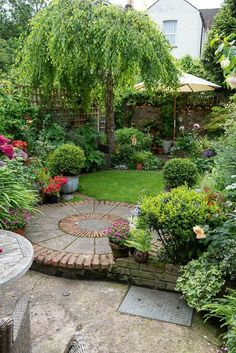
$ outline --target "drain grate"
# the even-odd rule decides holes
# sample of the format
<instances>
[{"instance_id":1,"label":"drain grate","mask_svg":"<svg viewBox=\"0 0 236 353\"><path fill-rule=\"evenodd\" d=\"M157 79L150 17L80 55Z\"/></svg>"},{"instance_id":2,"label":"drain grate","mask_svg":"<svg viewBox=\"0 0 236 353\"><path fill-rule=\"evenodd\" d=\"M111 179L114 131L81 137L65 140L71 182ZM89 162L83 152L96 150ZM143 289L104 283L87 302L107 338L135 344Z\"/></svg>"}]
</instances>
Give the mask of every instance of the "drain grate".
<instances>
[{"instance_id":1,"label":"drain grate","mask_svg":"<svg viewBox=\"0 0 236 353\"><path fill-rule=\"evenodd\" d=\"M152 319L169 322L171 323L188 326L191 326L192 321L193 311L186 303L183 299L181 299L181 294L150 289L141 287L131 286L119 308L118 311L122 313L130 314Z\"/></svg>"}]
</instances>

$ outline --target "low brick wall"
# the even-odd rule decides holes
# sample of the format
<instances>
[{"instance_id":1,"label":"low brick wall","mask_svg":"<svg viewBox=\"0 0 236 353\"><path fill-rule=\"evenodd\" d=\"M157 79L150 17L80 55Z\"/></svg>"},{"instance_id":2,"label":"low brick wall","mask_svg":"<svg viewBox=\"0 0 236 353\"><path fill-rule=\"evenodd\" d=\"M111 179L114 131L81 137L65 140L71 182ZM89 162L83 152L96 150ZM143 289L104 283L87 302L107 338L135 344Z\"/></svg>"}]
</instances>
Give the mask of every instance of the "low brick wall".
<instances>
[{"instance_id":1,"label":"low brick wall","mask_svg":"<svg viewBox=\"0 0 236 353\"><path fill-rule=\"evenodd\" d=\"M157 263L159 262L149 261L145 264L141 264L137 263L134 259L130 258L119 258L116 262L108 271L107 275L108 279L135 284L155 289L164 289L174 291L175 289L177 279L179 275L179 267L171 264Z\"/></svg>"}]
</instances>

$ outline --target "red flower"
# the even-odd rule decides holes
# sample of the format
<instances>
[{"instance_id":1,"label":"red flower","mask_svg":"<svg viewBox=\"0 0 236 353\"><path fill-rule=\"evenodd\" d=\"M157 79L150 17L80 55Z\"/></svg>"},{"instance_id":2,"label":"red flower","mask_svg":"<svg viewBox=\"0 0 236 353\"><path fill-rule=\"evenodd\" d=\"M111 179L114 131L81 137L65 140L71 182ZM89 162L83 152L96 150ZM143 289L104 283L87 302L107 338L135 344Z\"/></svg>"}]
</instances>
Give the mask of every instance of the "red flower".
<instances>
[{"instance_id":1,"label":"red flower","mask_svg":"<svg viewBox=\"0 0 236 353\"><path fill-rule=\"evenodd\" d=\"M50 178L50 183L42 190L44 194L50 195L59 193L62 186L62 185L66 184L67 180L67 178L65 177L55 176L54 178Z\"/></svg>"},{"instance_id":2,"label":"red flower","mask_svg":"<svg viewBox=\"0 0 236 353\"><path fill-rule=\"evenodd\" d=\"M16 140L12 142L12 146L19 149L23 150L27 150L27 143L23 141L19 140Z\"/></svg>"}]
</instances>

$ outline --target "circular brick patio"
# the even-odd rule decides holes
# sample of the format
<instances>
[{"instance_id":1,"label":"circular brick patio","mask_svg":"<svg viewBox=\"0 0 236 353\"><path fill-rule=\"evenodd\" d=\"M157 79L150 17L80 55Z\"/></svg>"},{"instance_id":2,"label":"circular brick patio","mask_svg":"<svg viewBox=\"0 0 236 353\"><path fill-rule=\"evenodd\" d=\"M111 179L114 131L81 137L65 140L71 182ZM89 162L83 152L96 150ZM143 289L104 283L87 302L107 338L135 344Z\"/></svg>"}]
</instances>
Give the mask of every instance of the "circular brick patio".
<instances>
[{"instance_id":1,"label":"circular brick patio","mask_svg":"<svg viewBox=\"0 0 236 353\"><path fill-rule=\"evenodd\" d=\"M112 214L94 213L89 213L80 215L76 214L71 216L66 217L59 221L59 229L66 233L79 237L83 237L96 238L105 237L107 236L106 231L110 226L114 222L118 220L124 220L124 218L118 217Z\"/></svg>"},{"instance_id":2,"label":"circular brick patio","mask_svg":"<svg viewBox=\"0 0 236 353\"><path fill-rule=\"evenodd\" d=\"M129 218L134 205L124 203L104 201L86 200L87 201L61 203L53 205L44 205L40 207L40 213L34 216L30 224L27 229L26 236L33 244L35 253L34 262L34 267L39 267L63 269L68 270L106 270L111 267L114 263L105 229L109 227L112 222L119 219L125 219Z\"/></svg>"}]
</instances>

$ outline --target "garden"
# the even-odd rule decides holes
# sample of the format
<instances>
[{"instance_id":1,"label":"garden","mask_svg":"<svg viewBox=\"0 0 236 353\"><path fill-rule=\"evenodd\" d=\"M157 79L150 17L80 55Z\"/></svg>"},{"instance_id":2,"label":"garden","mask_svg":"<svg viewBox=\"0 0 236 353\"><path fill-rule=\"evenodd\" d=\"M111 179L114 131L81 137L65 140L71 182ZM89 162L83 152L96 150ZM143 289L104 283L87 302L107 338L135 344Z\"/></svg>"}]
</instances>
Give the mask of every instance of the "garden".
<instances>
[{"instance_id":1,"label":"garden","mask_svg":"<svg viewBox=\"0 0 236 353\"><path fill-rule=\"evenodd\" d=\"M52 2L33 17L25 39L10 70L6 70L0 81L0 229L24 235L34 218L42 217L41 207L66 206L80 201L107 202L108 207L132 207L131 217L116 218L104 232L115 260L129 257L139 264L153 263L170 264L179 269L176 290L182 293L189 306L202 314L205 320L214 318L214 323L221 327L221 346L217 353L236 353L236 119L236 50L234 33L214 33L207 51L213 50L215 63L223 90L224 102L213 107L204 124L177 118L177 136L173 142L173 100L177 94L177 110L185 104L184 98L178 96L178 79L183 65L172 57L168 43L146 15L132 9L124 9L101 1L82 1ZM144 121L142 126L134 126L130 107L143 104L160 106L160 120ZM196 93L191 97L194 102L203 100L207 105L214 93ZM145 81L145 91L138 94L134 87L140 81ZM231 1L226 1L221 11L231 11ZM95 107L101 113L95 116L91 113ZM6 251L0 243L0 256ZM101 128L101 121L105 116L105 126ZM112 49L116 38L117 52ZM108 27L110 36L105 35ZM63 16L58 15L63 10Z\"/></svg>"}]
</instances>

